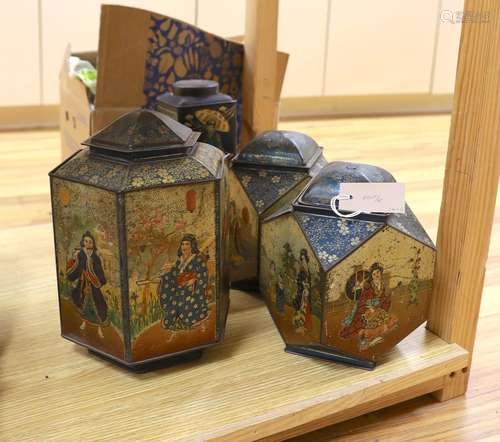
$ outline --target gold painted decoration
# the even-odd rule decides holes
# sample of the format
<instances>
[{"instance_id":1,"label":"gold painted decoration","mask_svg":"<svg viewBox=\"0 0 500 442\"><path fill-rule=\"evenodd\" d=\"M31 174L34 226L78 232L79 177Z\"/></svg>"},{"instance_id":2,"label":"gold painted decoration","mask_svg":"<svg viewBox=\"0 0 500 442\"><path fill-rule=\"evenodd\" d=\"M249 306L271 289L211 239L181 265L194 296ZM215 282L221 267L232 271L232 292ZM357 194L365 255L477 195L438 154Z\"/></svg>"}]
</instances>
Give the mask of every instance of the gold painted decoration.
<instances>
[{"instance_id":1,"label":"gold painted decoration","mask_svg":"<svg viewBox=\"0 0 500 442\"><path fill-rule=\"evenodd\" d=\"M223 113L216 110L208 109L202 109L194 113L197 119L204 125L213 127L216 131L223 132L228 132L230 129L229 124Z\"/></svg>"},{"instance_id":2,"label":"gold painted decoration","mask_svg":"<svg viewBox=\"0 0 500 442\"><path fill-rule=\"evenodd\" d=\"M119 275L119 244L116 211L116 196L111 192L60 179L54 179L52 183L54 228L58 269L57 279L58 283L62 333L72 340L91 346L119 358L124 358L124 350L121 287Z\"/></svg>"},{"instance_id":3,"label":"gold painted decoration","mask_svg":"<svg viewBox=\"0 0 500 442\"><path fill-rule=\"evenodd\" d=\"M276 219L276 222L263 225L262 236L262 244L266 245L261 250L260 262L261 266L260 280L261 292L265 299L272 316L285 341L290 343L301 344L311 344L320 340L321 329L323 276L313 251L304 240L299 226L288 218L292 215L285 215Z\"/></svg>"},{"instance_id":4,"label":"gold painted decoration","mask_svg":"<svg viewBox=\"0 0 500 442\"><path fill-rule=\"evenodd\" d=\"M231 283L236 288L259 290L259 275L258 258L261 239L261 221L281 208L289 205L292 201L326 161L322 155L322 150L313 139L304 134L288 131L270 131L259 135L247 145L243 151L231 160L230 185L230 207L232 208L230 245Z\"/></svg>"},{"instance_id":5,"label":"gold painted decoration","mask_svg":"<svg viewBox=\"0 0 500 442\"><path fill-rule=\"evenodd\" d=\"M328 294L325 305L324 340L327 345L350 352L358 352L365 358L374 358L381 347L391 347L405 337L426 319L426 311L431 296L435 253L434 249L411 239L389 227L386 227L335 267L327 274Z\"/></svg>"},{"instance_id":6,"label":"gold painted decoration","mask_svg":"<svg viewBox=\"0 0 500 442\"><path fill-rule=\"evenodd\" d=\"M295 199L291 206L280 209L262 222L259 265L261 292L265 294L268 307L290 352L372 368L380 355L394 346L425 321L432 289L435 255L434 245L408 206L403 214L362 214L352 218L339 217L331 210L329 202L338 192L340 182L394 181L393 177L380 168L352 163L334 162L322 169ZM320 324L318 333L303 333L311 322Z\"/></svg>"},{"instance_id":7,"label":"gold painted decoration","mask_svg":"<svg viewBox=\"0 0 500 442\"><path fill-rule=\"evenodd\" d=\"M127 244L129 283L129 299L132 352L133 360L146 359L189 349L193 344L200 345L217 342L216 305L218 294L216 281L217 267L214 183L202 184L134 192L127 195L125 201L127 224Z\"/></svg>"},{"instance_id":8,"label":"gold painted decoration","mask_svg":"<svg viewBox=\"0 0 500 442\"><path fill-rule=\"evenodd\" d=\"M200 356L202 349L222 341L229 303L229 282L226 269L226 169L223 152L214 147L197 141L198 134L163 115L153 111L137 110L125 115L86 141L89 149L83 149L50 173L62 335L94 352L133 369L148 369L161 360L180 361Z\"/></svg>"},{"instance_id":9,"label":"gold painted decoration","mask_svg":"<svg viewBox=\"0 0 500 442\"><path fill-rule=\"evenodd\" d=\"M238 150L238 103L233 97L219 92L219 85L215 78L210 80L194 78L189 80L181 80L173 83L173 93L165 93L158 97L157 107L159 111L175 119L201 134L199 140L217 147L229 154L236 154Z\"/></svg>"}]
</instances>

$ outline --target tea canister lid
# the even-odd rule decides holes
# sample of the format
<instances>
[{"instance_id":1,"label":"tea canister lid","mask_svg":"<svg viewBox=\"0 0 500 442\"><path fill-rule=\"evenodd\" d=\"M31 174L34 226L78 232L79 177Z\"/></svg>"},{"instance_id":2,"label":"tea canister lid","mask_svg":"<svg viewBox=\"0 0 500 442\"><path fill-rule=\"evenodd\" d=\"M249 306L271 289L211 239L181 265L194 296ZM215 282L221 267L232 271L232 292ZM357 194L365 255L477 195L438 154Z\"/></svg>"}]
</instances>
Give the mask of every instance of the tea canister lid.
<instances>
[{"instance_id":1,"label":"tea canister lid","mask_svg":"<svg viewBox=\"0 0 500 442\"><path fill-rule=\"evenodd\" d=\"M308 170L322 154L322 148L309 136L299 132L280 130L274 130L262 133L249 142L243 150L233 159L232 163L236 165L246 165L263 166L289 169Z\"/></svg>"},{"instance_id":2,"label":"tea canister lid","mask_svg":"<svg viewBox=\"0 0 500 442\"><path fill-rule=\"evenodd\" d=\"M333 216L335 216L330 205L332 198L339 195L340 187L340 183L388 182L395 182L394 177L384 169L372 165L339 161L335 161L328 164L311 180L294 202L293 206L303 211L314 211L318 209L322 211L327 211ZM378 216L373 214L370 216Z\"/></svg>"},{"instance_id":3,"label":"tea canister lid","mask_svg":"<svg viewBox=\"0 0 500 442\"><path fill-rule=\"evenodd\" d=\"M138 109L121 116L103 129L86 140L82 144L88 146L92 152L129 159L149 157L163 155L179 155L186 154L190 148L195 145L200 133L192 131L189 127L183 125L163 114L155 111L144 109Z\"/></svg>"},{"instance_id":4,"label":"tea canister lid","mask_svg":"<svg viewBox=\"0 0 500 442\"><path fill-rule=\"evenodd\" d=\"M187 96L202 97L217 94L219 91L219 86L218 82L210 80L194 79L188 80L180 80L173 83L173 91L175 95L180 96Z\"/></svg>"}]
</instances>

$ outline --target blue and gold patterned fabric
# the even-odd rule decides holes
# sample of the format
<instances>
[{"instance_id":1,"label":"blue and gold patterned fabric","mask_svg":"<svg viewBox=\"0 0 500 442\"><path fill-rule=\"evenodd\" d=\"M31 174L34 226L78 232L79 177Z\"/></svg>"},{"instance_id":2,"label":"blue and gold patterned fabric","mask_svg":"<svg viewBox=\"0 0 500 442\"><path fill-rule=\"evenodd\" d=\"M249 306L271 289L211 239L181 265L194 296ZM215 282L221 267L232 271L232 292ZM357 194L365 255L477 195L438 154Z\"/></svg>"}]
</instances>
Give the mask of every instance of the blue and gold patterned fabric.
<instances>
[{"instance_id":1,"label":"blue and gold patterned fabric","mask_svg":"<svg viewBox=\"0 0 500 442\"><path fill-rule=\"evenodd\" d=\"M153 14L150 18L148 49L146 54L144 83L143 90L146 99L145 107L155 109L158 96L167 92L173 92L173 83L178 80L187 79L202 79L218 81L221 93L229 95L238 101L238 121L240 121L241 113L243 53L243 45L221 38L182 21L159 15Z\"/></svg>"}]
</instances>

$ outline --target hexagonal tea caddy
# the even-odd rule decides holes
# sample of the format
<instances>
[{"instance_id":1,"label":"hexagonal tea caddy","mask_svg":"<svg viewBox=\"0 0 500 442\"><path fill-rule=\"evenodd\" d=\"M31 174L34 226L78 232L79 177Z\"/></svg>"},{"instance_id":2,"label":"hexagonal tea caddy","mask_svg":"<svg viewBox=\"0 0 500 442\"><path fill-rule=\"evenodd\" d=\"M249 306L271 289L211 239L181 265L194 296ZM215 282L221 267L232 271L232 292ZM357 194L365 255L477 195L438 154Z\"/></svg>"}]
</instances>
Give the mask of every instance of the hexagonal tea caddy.
<instances>
[{"instance_id":1,"label":"hexagonal tea caddy","mask_svg":"<svg viewBox=\"0 0 500 442\"><path fill-rule=\"evenodd\" d=\"M88 148L78 152L51 172L51 189L62 336L131 368L142 368L160 360L176 361L200 355L202 349L220 342L223 338L229 302L229 282L225 255L227 234L225 164L223 152L212 146L197 141L200 134L158 112L141 109L124 115L86 141Z\"/></svg>"},{"instance_id":2,"label":"hexagonal tea caddy","mask_svg":"<svg viewBox=\"0 0 500 442\"><path fill-rule=\"evenodd\" d=\"M394 182L394 178L386 171L374 166L342 162L333 162L323 168L289 207L283 208L262 222L260 264L260 286L272 316L290 352L319 357L366 367L373 367L378 356L395 345L426 320L426 314L432 287L435 252L434 245L408 206L405 214L363 214L347 219L335 215L330 206L331 198L339 194L339 182Z\"/></svg>"},{"instance_id":3,"label":"hexagonal tea caddy","mask_svg":"<svg viewBox=\"0 0 500 442\"><path fill-rule=\"evenodd\" d=\"M326 161L322 154L322 148L308 135L299 132L274 130L262 133L256 137L235 157L231 160L229 176L230 190L229 216L230 222L230 251L231 285L236 288L258 290L258 263L260 236L260 224L263 219L293 200L314 175L325 165Z\"/></svg>"}]
</instances>

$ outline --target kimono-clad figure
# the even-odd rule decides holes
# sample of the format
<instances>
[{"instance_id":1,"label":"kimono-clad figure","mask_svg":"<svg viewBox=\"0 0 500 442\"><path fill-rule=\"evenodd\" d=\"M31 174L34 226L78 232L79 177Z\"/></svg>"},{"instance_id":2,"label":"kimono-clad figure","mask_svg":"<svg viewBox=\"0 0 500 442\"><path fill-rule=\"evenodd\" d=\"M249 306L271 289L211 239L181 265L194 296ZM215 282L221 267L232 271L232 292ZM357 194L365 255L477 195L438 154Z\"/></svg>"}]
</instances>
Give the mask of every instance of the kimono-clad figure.
<instances>
[{"instance_id":1,"label":"kimono-clad figure","mask_svg":"<svg viewBox=\"0 0 500 442\"><path fill-rule=\"evenodd\" d=\"M177 253L178 257L175 264L167 263L164 267L166 273L162 275L159 289L160 301L164 314L162 324L164 328L175 331L190 329L208 316L208 304L206 295L208 282L208 270L206 262L206 256L200 253L195 236L191 234L185 234L182 239Z\"/></svg>"},{"instance_id":2,"label":"kimono-clad figure","mask_svg":"<svg viewBox=\"0 0 500 442\"><path fill-rule=\"evenodd\" d=\"M384 336L399 326L399 322L397 317L389 312L391 305L391 298L382 279L383 268L379 263L375 263L370 267L368 279L364 281L361 293L351 312L343 321L344 328L340 332L340 336L345 339L349 339L353 336L357 335L359 340L359 346L360 350L364 350L383 341Z\"/></svg>"},{"instance_id":3,"label":"kimono-clad figure","mask_svg":"<svg viewBox=\"0 0 500 442\"><path fill-rule=\"evenodd\" d=\"M104 337L101 326L108 324L107 319L107 312L108 308L104 297L102 293L101 288L106 282L101 260L97 253L97 249L95 239L88 230L82 236L80 243L80 248L76 250L73 258L68 262L67 271L67 279L72 282L77 281L76 285L71 292L71 299L83 318L80 328L83 331L86 327L87 322L98 326L98 334L100 338Z\"/></svg>"},{"instance_id":4,"label":"kimono-clad figure","mask_svg":"<svg viewBox=\"0 0 500 442\"><path fill-rule=\"evenodd\" d=\"M293 319L293 323L296 331L303 334L306 330L310 328L311 322L311 278L308 266L309 260L308 254L306 249L301 249L299 259L299 271L296 278L297 288L297 292L293 304L295 312Z\"/></svg>"}]
</instances>

